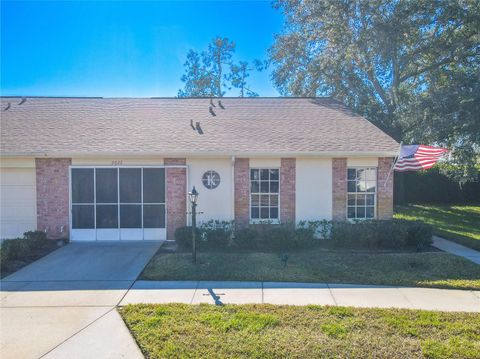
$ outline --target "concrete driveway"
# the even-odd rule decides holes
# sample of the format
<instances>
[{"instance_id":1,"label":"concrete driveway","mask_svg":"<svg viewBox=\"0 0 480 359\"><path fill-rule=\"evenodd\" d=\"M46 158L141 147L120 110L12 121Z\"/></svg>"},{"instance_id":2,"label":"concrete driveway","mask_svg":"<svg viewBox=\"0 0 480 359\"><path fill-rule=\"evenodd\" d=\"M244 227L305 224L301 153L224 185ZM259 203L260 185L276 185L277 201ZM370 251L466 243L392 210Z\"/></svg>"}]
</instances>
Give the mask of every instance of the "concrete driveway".
<instances>
[{"instance_id":1,"label":"concrete driveway","mask_svg":"<svg viewBox=\"0 0 480 359\"><path fill-rule=\"evenodd\" d=\"M150 259L160 247L161 242L97 242L95 243L74 243L60 249L7 277L1 281L0 314L0 350L4 358L63 358L116 358L120 357L143 358L141 353L115 309Z\"/></svg>"}]
</instances>

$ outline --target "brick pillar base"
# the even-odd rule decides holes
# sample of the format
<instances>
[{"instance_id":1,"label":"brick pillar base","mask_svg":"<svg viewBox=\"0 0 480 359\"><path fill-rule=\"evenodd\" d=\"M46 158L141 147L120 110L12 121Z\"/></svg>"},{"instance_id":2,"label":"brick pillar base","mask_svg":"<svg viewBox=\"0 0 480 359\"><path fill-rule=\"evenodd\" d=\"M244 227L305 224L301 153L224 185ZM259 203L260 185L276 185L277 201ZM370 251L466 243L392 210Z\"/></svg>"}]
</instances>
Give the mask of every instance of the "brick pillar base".
<instances>
[{"instance_id":1,"label":"brick pillar base","mask_svg":"<svg viewBox=\"0 0 480 359\"><path fill-rule=\"evenodd\" d=\"M186 158L167 158L163 161L166 167L166 175L167 219L167 240L174 240L175 230L180 227L186 226L186 213L187 209L186 205L187 197L186 185L187 185L186 167L174 167L170 168L167 166L182 165L186 164Z\"/></svg>"},{"instance_id":2,"label":"brick pillar base","mask_svg":"<svg viewBox=\"0 0 480 359\"><path fill-rule=\"evenodd\" d=\"M346 209L347 187L347 183L346 179L347 175L347 158L333 158L332 161L332 219L338 221L346 220Z\"/></svg>"},{"instance_id":3,"label":"brick pillar base","mask_svg":"<svg viewBox=\"0 0 480 359\"><path fill-rule=\"evenodd\" d=\"M249 172L249 158L236 158L234 166L234 196L235 226L238 228L243 228L249 225L250 212L249 207L250 185L249 181L250 177Z\"/></svg>"},{"instance_id":4,"label":"brick pillar base","mask_svg":"<svg viewBox=\"0 0 480 359\"><path fill-rule=\"evenodd\" d=\"M36 185L37 207L37 229L47 233L47 237L51 239L68 238L69 234L69 167L71 164L71 158L35 158L36 170Z\"/></svg>"},{"instance_id":5,"label":"brick pillar base","mask_svg":"<svg viewBox=\"0 0 480 359\"><path fill-rule=\"evenodd\" d=\"M296 201L295 193L296 171L296 158L281 158L280 177L280 219L282 223L295 223L295 199Z\"/></svg>"},{"instance_id":6,"label":"brick pillar base","mask_svg":"<svg viewBox=\"0 0 480 359\"><path fill-rule=\"evenodd\" d=\"M385 183L393 162L393 158L378 158L377 183L377 219L391 219L393 216L393 187L394 175L392 171L389 178L387 182Z\"/></svg>"}]
</instances>

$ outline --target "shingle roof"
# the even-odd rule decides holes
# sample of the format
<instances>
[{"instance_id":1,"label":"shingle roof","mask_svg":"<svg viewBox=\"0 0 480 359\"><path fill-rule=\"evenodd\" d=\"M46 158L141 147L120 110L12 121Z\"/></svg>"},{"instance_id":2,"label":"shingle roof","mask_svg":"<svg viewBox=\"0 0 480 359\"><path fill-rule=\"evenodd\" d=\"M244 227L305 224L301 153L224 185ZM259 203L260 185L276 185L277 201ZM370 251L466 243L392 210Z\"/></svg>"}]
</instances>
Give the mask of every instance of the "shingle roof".
<instances>
[{"instance_id":1,"label":"shingle roof","mask_svg":"<svg viewBox=\"0 0 480 359\"><path fill-rule=\"evenodd\" d=\"M222 98L220 107L218 99L213 99L213 107L209 98L29 98L22 103L21 98L3 97L1 101L1 141L0 150L3 155L83 155L108 154L138 155L207 154L249 155L287 154L310 155L314 154L393 155L398 151L398 145L393 139L362 117L353 113L340 103L328 98ZM190 126L199 122L203 134Z\"/></svg>"}]
</instances>

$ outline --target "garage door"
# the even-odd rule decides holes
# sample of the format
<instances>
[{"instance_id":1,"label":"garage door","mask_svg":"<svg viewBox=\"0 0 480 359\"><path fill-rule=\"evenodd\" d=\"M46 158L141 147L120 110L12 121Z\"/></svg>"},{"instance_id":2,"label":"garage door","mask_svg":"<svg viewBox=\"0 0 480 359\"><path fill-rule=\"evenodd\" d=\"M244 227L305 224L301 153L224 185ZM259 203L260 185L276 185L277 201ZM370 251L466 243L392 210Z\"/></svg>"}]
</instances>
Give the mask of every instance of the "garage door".
<instances>
[{"instance_id":1,"label":"garage door","mask_svg":"<svg viewBox=\"0 0 480 359\"><path fill-rule=\"evenodd\" d=\"M0 237L2 239L22 236L24 232L31 230L35 230L37 226L36 213L36 189L35 168L1 168L0 173L0 216L0 226L1 230Z\"/></svg>"},{"instance_id":2,"label":"garage door","mask_svg":"<svg viewBox=\"0 0 480 359\"><path fill-rule=\"evenodd\" d=\"M71 240L76 241L109 240L166 240L165 168L161 167L71 167Z\"/></svg>"}]
</instances>

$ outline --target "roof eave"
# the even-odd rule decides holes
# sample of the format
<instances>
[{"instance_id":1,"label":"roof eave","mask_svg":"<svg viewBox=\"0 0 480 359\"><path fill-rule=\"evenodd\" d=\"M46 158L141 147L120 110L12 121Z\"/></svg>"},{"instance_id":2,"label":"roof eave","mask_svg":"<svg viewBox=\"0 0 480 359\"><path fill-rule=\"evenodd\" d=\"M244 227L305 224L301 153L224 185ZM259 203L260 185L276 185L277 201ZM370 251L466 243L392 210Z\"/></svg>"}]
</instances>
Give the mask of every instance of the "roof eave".
<instances>
[{"instance_id":1,"label":"roof eave","mask_svg":"<svg viewBox=\"0 0 480 359\"><path fill-rule=\"evenodd\" d=\"M84 158L107 157L121 157L125 158L154 157L160 158L171 157L260 157L265 158L272 157L276 158L281 157L325 157L329 158L334 157L394 157L398 155L398 150L394 151L292 151L270 152L246 151L194 151L190 152L180 151L156 152L144 152L140 153L128 152L91 152L87 153L79 152L4 152L0 153L0 157L37 157L62 158L69 157L76 158L80 157Z\"/></svg>"}]
</instances>

